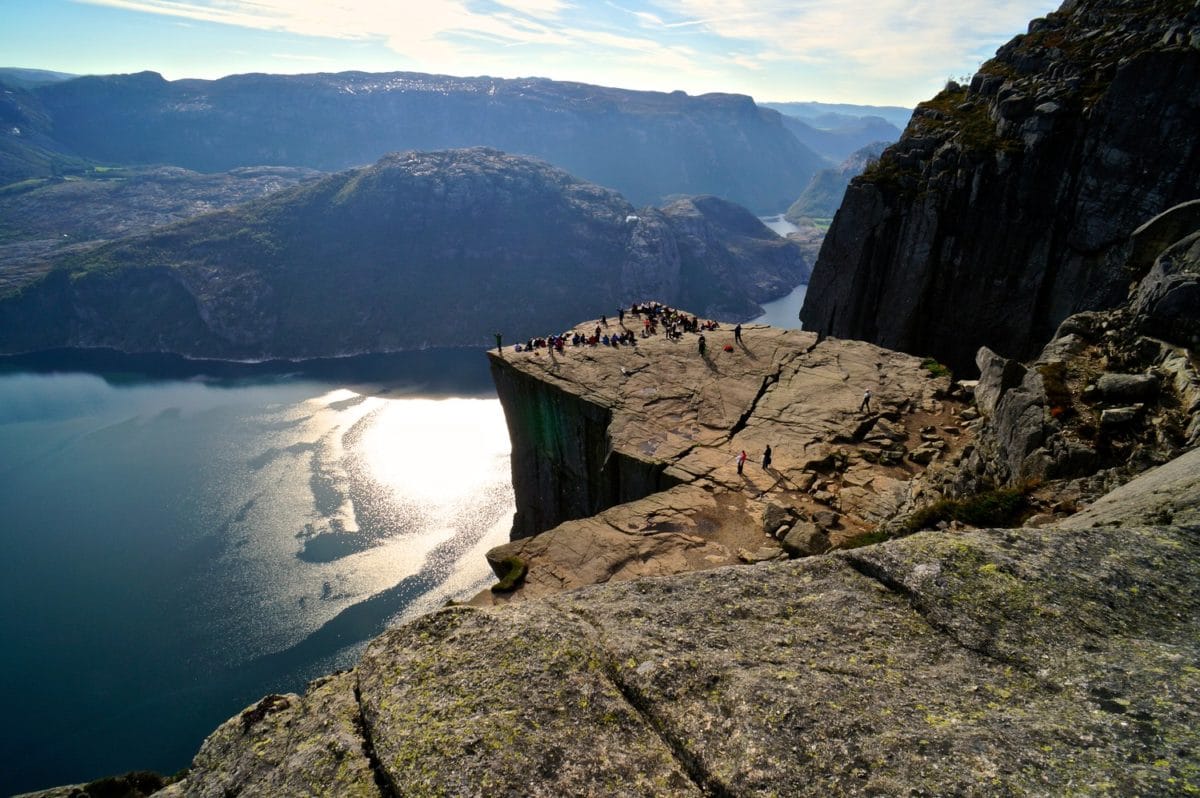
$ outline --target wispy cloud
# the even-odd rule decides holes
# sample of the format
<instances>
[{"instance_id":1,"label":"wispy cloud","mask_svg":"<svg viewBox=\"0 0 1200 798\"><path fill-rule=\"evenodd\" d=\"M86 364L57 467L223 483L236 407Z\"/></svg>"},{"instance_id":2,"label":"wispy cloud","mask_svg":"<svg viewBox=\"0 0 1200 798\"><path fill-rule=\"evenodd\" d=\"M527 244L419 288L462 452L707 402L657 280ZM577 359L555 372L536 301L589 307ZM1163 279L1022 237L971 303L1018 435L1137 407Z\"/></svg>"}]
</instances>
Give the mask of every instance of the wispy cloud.
<instances>
[{"instance_id":1,"label":"wispy cloud","mask_svg":"<svg viewBox=\"0 0 1200 798\"><path fill-rule=\"evenodd\" d=\"M779 97L804 91L814 97L822 86L849 88L877 87L875 94L908 90L923 96L932 80L972 70L978 57L1022 29L1029 18L1050 11L1057 0L857 0L611 0L601 3L578 0L422 0L419 11L410 4L367 0L73 0L77 2L172 17L181 22L204 22L311 37L385 44L407 68L456 74L543 75L640 87L739 90Z\"/></svg>"}]
</instances>

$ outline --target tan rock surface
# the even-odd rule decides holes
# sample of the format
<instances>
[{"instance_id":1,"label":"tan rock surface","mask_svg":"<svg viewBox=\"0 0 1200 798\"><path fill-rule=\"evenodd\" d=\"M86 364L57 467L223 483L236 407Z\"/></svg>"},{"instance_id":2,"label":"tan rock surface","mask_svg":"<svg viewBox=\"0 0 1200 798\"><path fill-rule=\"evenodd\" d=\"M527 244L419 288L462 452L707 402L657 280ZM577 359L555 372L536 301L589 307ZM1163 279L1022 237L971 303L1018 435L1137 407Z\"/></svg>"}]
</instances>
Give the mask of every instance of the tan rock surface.
<instances>
[{"instance_id":1,"label":"tan rock surface","mask_svg":"<svg viewBox=\"0 0 1200 798\"><path fill-rule=\"evenodd\" d=\"M932 377L917 358L859 342L817 338L816 334L747 324L738 343L730 327L705 332L706 352L700 354L697 335L639 337L636 346L566 347L562 354L544 349L490 355L514 441L514 483L535 484L521 469L536 469L543 477L541 492L518 495L518 505L536 505L548 494L569 494L619 460L662 470L662 491L620 496L621 502L575 518L493 550L491 560L517 555L529 565L524 587L500 600L541 595L588 584L736 564L739 550L757 553L780 544L762 529L761 518L767 502L782 504L794 520L814 521L826 530L836 547L903 509L918 489L913 482L926 468L902 455L922 445L922 435L945 444L935 460L960 450L970 437L958 426L957 403L948 400L949 377ZM520 380L579 402L573 412L607 420L603 452L591 458L603 461L581 467L573 460L589 456L584 446L573 447L571 411L556 399L554 418L521 419L515 407L504 386ZM623 324L588 320L574 328L584 333L642 330L642 318L628 313ZM518 452L524 439L544 438L534 453ZM871 413L859 411L865 389L872 392ZM749 457L742 474L737 473L737 454L744 449ZM772 468L762 468L765 446L772 446ZM486 605L498 599L487 592L471 602ZM617 490L594 489L601 499Z\"/></svg>"}]
</instances>

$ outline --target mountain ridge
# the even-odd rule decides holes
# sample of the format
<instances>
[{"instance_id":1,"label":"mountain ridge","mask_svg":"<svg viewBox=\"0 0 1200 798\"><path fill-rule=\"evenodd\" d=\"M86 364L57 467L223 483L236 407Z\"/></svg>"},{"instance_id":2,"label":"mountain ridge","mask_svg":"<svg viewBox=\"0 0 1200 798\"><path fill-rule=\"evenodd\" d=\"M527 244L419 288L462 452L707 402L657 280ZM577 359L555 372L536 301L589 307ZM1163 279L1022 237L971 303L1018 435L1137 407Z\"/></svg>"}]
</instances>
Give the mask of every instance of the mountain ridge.
<instances>
[{"instance_id":1,"label":"mountain ridge","mask_svg":"<svg viewBox=\"0 0 1200 798\"><path fill-rule=\"evenodd\" d=\"M760 312L758 302L784 294L807 277L809 268L797 245L775 236L747 211L715 197L680 200L661 209L636 208L617 193L579 179L544 162L482 148L389 155L376 164L303 183L233 209L225 209L91 248L52 256L49 271L32 275L0 302L0 339L8 352L75 346L239 359L315 357L487 342L495 330L521 337L561 331L582 308L600 301L613 308L650 295L674 302L691 300L708 315L745 319Z\"/></svg>"},{"instance_id":2,"label":"mountain ridge","mask_svg":"<svg viewBox=\"0 0 1200 798\"><path fill-rule=\"evenodd\" d=\"M781 116L743 95L636 91L543 79L462 78L418 73L319 73L289 76L258 74L235 75L211 81L192 79L168 81L154 71L129 75L87 76L31 87L23 93L34 114L47 118L46 133L68 153L99 162L129 165L170 164L200 171L222 171L241 166L286 165L331 171L372 163L387 152L484 146L544 159L579 176L620 191L637 204L659 203L675 195L716 194L761 212L781 211L800 191L822 161L784 129Z\"/></svg>"},{"instance_id":3,"label":"mountain ridge","mask_svg":"<svg viewBox=\"0 0 1200 798\"><path fill-rule=\"evenodd\" d=\"M1032 356L1062 320L1074 312L1114 307L1125 299L1129 283L1142 275L1123 272L1124 246L1137 225L1176 204L1195 198L1200 175L1200 8L1178 0L1067 0L1058 11L1030 23L1028 32L1002 46L965 87L952 82L935 98L918 106L902 138L861 176L853 180L821 250L801 316L805 328L935 357L961 373L973 373L975 351L983 344L1020 358Z\"/></svg>"}]
</instances>

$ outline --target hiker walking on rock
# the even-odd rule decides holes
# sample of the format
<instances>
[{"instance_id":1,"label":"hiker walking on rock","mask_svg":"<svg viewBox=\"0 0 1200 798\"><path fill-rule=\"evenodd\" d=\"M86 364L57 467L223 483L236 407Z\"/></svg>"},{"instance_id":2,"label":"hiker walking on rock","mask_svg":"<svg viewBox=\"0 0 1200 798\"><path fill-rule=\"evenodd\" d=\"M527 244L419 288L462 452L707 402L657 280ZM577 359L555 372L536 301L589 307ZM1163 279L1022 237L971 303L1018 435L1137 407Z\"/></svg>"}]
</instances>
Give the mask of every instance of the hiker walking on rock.
<instances>
[{"instance_id":1,"label":"hiker walking on rock","mask_svg":"<svg viewBox=\"0 0 1200 798\"><path fill-rule=\"evenodd\" d=\"M772 452L770 445L768 444L765 449L762 460L762 465L764 470L768 470L771 466Z\"/></svg>"},{"instance_id":2,"label":"hiker walking on rock","mask_svg":"<svg viewBox=\"0 0 1200 798\"><path fill-rule=\"evenodd\" d=\"M745 463L747 459L747 453L742 449L737 459L737 472L740 476L743 472L743 468Z\"/></svg>"},{"instance_id":3,"label":"hiker walking on rock","mask_svg":"<svg viewBox=\"0 0 1200 798\"><path fill-rule=\"evenodd\" d=\"M742 339L741 335L742 329L740 322L734 327L734 339L736 343L741 343Z\"/></svg>"},{"instance_id":4,"label":"hiker walking on rock","mask_svg":"<svg viewBox=\"0 0 1200 798\"><path fill-rule=\"evenodd\" d=\"M870 409L871 391L868 389L864 391L863 398L859 408L859 412L864 412L871 413Z\"/></svg>"},{"instance_id":5,"label":"hiker walking on rock","mask_svg":"<svg viewBox=\"0 0 1200 798\"><path fill-rule=\"evenodd\" d=\"M703 334L699 335L698 345L699 353L702 357L704 355L706 347L706 342L705 338Z\"/></svg>"}]
</instances>

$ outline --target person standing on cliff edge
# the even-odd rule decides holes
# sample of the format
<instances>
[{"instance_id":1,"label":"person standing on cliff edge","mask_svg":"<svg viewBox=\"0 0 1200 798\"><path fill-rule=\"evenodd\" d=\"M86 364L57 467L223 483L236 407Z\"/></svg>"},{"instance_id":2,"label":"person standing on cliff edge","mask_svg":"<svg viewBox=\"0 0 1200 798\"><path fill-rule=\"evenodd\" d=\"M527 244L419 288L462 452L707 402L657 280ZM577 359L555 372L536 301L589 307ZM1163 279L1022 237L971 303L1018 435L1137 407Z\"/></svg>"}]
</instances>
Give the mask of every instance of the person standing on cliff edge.
<instances>
[{"instance_id":1,"label":"person standing on cliff edge","mask_svg":"<svg viewBox=\"0 0 1200 798\"><path fill-rule=\"evenodd\" d=\"M769 470L772 458L772 451L770 445L768 444L765 449L762 460L762 465L764 470Z\"/></svg>"},{"instance_id":2,"label":"person standing on cliff edge","mask_svg":"<svg viewBox=\"0 0 1200 798\"><path fill-rule=\"evenodd\" d=\"M494 333L496 344L497 352L502 355L502 335L499 331Z\"/></svg>"},{"instance_id":3,"label":"person standing on cliff edge","mask_svg":"<svg viewBox=\"0 0 1200 798\"><path fill-rule=\"evenodd\" d=\"M735 342L740 343L742 342L742 328L739 322L734 329L734 338Z\"/></svg>"}]
</instances>

